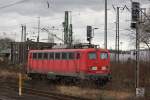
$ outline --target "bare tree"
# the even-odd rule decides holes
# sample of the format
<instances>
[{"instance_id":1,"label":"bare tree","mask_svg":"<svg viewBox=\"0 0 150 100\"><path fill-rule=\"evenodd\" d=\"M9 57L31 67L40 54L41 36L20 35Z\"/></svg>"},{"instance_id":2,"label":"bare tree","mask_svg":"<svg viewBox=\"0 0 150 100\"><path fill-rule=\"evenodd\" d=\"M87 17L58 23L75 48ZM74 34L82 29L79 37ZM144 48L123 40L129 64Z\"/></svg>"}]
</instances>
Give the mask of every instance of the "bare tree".
<instances>
[{"instance_id":1,"label":"bare tree","mask_svg":"<svg viewBox=\"0 0 150 100\"><path fill-rule=\"evenodd\" d=\"M138 27L139 28L138 33L139 31L139 38L140 44L145 44L148 48L150 51L150 20L149 20L147 19L145 19L144 22L141 22ZM135 44L136 34L135 30L134 32L133 32L129 34L128 34L131 40L134 40L134 42L131 42ZM149 19L150 19L150 12L147 17L149 17Z\"/></svg>"},{"instance_id":2,"label":"bare tree","mask_svg":"<svg viewBox=\"0 0 150 100\"><path fill-rule=\"evenodd\" d=\"M139 38L140 37L139 39L141 44L142 43L146 44L146 45L150 51L150 20L146 19L148 20L145 20L145 22L140 24L139 28L140 28L139 36L140 34ZM150 13L148 17L150 18Z\"/></svg>"},{"instance_id":3,"label":"bare tree","mask_svg":"<svg viewBox=\"0 0 150 100\"><path fill-rule=\"evenodd\" d=\"M148 55L149 53L149 61L150 59L150 12L147 17L148 17L145 21L144 19L144 23L141 23L139 26L140 30L139 28L139 37L140 43L144 43L148 48L149 52Z\"/></svg>"},{"instance_id":4,"label":"bare tree","mask_svg":"<svg viewBox=\"0 0 150 100\"><path fill-rule=\"evenodd\" d=\"M0 39L0 50L3 50L11 48L10 47L10 42L13 42L14 40L7 38L2 38L4 39Z\"/></svg>"}]
</instances>

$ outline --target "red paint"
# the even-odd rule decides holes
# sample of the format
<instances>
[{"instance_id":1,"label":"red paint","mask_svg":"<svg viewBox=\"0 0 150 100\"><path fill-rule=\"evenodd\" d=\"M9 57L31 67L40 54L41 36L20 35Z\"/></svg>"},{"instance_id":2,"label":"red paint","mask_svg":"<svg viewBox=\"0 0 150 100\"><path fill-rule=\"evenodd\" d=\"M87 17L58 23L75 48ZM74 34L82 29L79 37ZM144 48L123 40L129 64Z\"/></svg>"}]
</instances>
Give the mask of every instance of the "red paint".
<instances>
[{"instance_id":1,"label":"red paint","mask_svg":"<svg viewBox=\"0 0 150 100\"><path fill-rule=\"evenodd\" d=\"M101 75L106 74L110 74L110 68L106 69L107 70L102 70L102 66L105 66L110 67L110 55L108 50L100 49L89 48L87 49L59 49L41 50L31 50L29 51L27 67L28 71L28 73L33 73L31 72L38 73L42 73L47 74L48 72L52 72L62 74L76 74L80 73L89 74L96 74ZM70 60L53 60L43 59L45 60L39 59L33 59L33 57L32 53L36 53L37 52L43 53L46 52L74 52L76 53L75 57L76 59ZM88 53L91 52L95 52L97 57L95 60L90 60L88 57ZM108 53L108 59L101 59L100 56L101 53ZM90 69L91 67L92 66L97 66L98 70L94 70L96 71ZM76 58L80 58L78 59Z\"/></svg>"}]
</instances>

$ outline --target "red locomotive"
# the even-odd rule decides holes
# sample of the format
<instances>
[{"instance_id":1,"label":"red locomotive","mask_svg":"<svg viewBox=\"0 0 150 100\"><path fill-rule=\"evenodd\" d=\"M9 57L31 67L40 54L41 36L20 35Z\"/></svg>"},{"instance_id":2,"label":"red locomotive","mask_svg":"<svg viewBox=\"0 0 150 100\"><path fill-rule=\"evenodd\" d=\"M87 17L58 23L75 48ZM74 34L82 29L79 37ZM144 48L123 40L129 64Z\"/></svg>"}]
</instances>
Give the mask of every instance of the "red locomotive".
<instances>
[{"instance_id":1,"label":"red locomotive","mask_svg":"<svg viewBox=\"0 0 150 100\"><path fill-rule=\"evenodd\" d=\"M27 71L28 75L32 77L37 74L44 75L51 79L54 79L60 77L72 77L82 79L90 79L94 80L105 79L110 79L111 75L110 64L110 55L108 50L95 48L89 48L85 49L59 49L41 50L30 50L28 56Z\"/></svg>"}]
</instances>

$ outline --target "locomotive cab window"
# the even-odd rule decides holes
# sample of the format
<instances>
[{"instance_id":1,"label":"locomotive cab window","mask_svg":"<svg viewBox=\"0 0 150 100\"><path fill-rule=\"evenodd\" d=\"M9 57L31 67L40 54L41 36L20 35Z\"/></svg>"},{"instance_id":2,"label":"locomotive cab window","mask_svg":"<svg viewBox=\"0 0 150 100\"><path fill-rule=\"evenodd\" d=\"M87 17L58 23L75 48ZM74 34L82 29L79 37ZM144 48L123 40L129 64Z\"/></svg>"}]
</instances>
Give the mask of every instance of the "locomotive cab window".
<instances>
[{"instance_id":1,"label":"locomotive cab window","mask_svg":"<svg viewBox=\"0 0 150 100\"><path fill-rule=\"evenodd\" d=\"M100 58L103 59L108 59L108 53L100 53Z\"/></svg>"},{"instance_id":2,"label":"locomotive cab window","mask_svg":"<svg viewBox=\"0 0 150 100\"><path fill-rule=\"evenodd\" d=\"M95 52L92 52L88 53L88 58L91 60L93 60L97 58L96 53Z\"/></svg>"}]
</instances>

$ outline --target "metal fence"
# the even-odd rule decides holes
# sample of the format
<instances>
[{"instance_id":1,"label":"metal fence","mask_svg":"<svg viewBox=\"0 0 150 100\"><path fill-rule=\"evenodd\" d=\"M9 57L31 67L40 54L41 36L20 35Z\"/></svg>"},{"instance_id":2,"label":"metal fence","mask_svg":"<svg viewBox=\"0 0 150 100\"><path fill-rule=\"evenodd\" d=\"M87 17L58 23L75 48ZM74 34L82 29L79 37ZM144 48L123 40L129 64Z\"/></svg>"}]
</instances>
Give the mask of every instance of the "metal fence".
<instances>
[{"instance_id":1,"label":"metal fence","mask_svg":"<svg viewBox=\"0 0 150 100\"><path fill-rule=\"evenodd\" d=\"M136 60L136 55L135 51L131 51L127 53L120 53L119 58L120 62L134 61ZM145 62L150 62L150 51L148 50L140 50L140 61ZM111 53L110 56L112 62L116 61L115 60L115 53Z\"/></svg>"}]
</instances>

